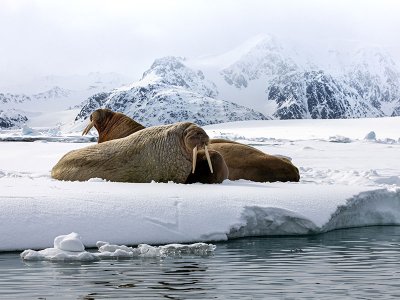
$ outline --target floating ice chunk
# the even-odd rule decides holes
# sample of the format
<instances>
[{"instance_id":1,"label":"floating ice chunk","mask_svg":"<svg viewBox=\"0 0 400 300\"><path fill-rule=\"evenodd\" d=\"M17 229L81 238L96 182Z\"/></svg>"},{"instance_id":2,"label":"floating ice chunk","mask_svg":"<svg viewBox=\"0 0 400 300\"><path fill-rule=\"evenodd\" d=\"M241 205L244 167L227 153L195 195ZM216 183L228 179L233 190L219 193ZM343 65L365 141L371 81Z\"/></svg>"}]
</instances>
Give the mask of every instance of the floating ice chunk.
<instances>
[{"instance_id":1,"label":"floating ice chunk","mask_svg":"<svg viewBox=\"0 0 400 300\"><path fill-rule=\"evenodd\" d=\"M21 129L21 134L23 135L27 135L34 136L41 135L40 132L34 129L29 127L25 124Z\"/></svg>"},{"instance_id":2,"label":"floating ice chunk","mask_svg":"<svg viewBox=\"0 0 400 300\"><path fill-rule=\"evenodd\" d=\"M385 144L396 144L396 140L390 138L386 138L383 140L378 142Z\"/></svg>"},{"instance_id":3,"label":"floating ice chunk","mask_svg":"<svg viewBox=\"0 0 400 300\"><path fill-rule=\"evenodd\" d=\"M201 243L187 244L189 245L181 244L170 244L162 246L157 247L146 244L141 244L136 248L129 247L124 245L114 245L104 242L98 242L97 245L99 248L100 253L99 255L102 259L109 257L131 257L154 258L161 258L175 256L191 255L198 256L202 256L211 255L217 247L212 244Z\"/></svg>"},{"instance_id":4,"label":"floating ice chunk","mask_svg":"<svg viewBox=\"0 0 400 300\"><path fill-rule=\"evenodd\" d=\"M350 143L352 142L350 138L338 135L333 136L329 137L329 142L344 143Z\"/></svg>"},{"instance_id":5,"label":"floating ice chunk","mask_svg":"<svg viewBox=\"0 0 400 300\"><path fill-rule=\"evenodd\" d=\"M22 259L27 260L69 261L94 261L102 259L113 259L150 258L163 258L169 256L178 256L187 255L202 256L211 255L217 247L215 245L202 243L197 243L188 245L178 244L171 244L157 247L146 244L141 244L136 248L123 245L116 245L101 241L97 241L98 253L91 253L86 251L81 241L80 235L76 233L72 233L67 235L62 235L55 238L54 243L54 248L48 248L40 251L30 250L23 251L20 255Z\"/></svg>"},{"instance_id":6,"label":"floating ice chunk","mask_svg":"<svg viewBox=\"0 0 400 300\"><path fill-rule=\"evenodd\" d=\"M376 133L373 131L369 132L364 138L365 140L376 141Z\"/></svg>"},{"instance_id":7,"label":"floating ice chunk","mask_svg":"<svg viewBox=\"0 0 400 300\"><path fill-rule=\"evenodd\" d=\"M79 234L73 232L67 235L57 236L54 240L54 248L49 248L42 250L38 251L32 250L26 250L19 255L25 260L38 260L61 261L91 261L98 260L98 257L94 254L87 252L81 240Z\"/></svg>"},{"instance_id":8,"label":"floating ice chunk","mask_svg":"<svg viewBox=\"0 0 400 300\"><path fill-rule=\"evenodd\" d=\"M20 255L22 259L27 260L36 260L43 261L41 260L56 261L94 261L100 259L95 255L86 251L76 252L65 251L60 249L54 248L48 248L43 250L38 251L32 250L27 250L23 251Z\"/></svg>"},{"instance_id":9,"label":"floating ice chunk","mask_svg":"<svg viewBox=\"0 0 400 300\"><path fill-rule=\"evenodd\" d=\"M195 255L198 256L203 256L210 255L216 248L216 246L212 244L200 243L195 243L193 244L188 245L176 244L171 244L163 246L160 246L160 252L165 255L168 256Z\"/></svg>"},{"instance_id":10,"label":"floating ice chunk","mask_svg":"<svg viewBox=\"0 0 400 300\"><path fill-rule=\"evenodd\" d=\"M85 250L85 248L81 240L81 238L78 234L73 232L67 235L62 235L55 238L54 243L54 248L66 251L75 252L81 252Z\"/></svg>"},{"instance_id":11,"label":"floating ice chunk","mask_svg":"<svg viewBox=\"0 0 400 300\"><path fill-rule=\"evenodd\" d=\"M112 258L116 257L117 258L131 258L136 257L140 255L140 251L137 249L123 245L114 245L110 244L107 242L98 241L96 244L100 253L96 255L102 258L108 258L106 257Z\"/></svg>"},{"instance_id":12,"label":"floating ice chunk","mask_svg":"<svg viewBox=\"0 0 400 300\"><path fill-rule=\"evenodd\" d=\"M160 247L154 247L150 245L144 244L140 244L139 246L138 244L138 249L140 252L139 256L146 258L152 258L163 257L166 256L162 254L160 250Z\"/></svg>"}]
</instances>

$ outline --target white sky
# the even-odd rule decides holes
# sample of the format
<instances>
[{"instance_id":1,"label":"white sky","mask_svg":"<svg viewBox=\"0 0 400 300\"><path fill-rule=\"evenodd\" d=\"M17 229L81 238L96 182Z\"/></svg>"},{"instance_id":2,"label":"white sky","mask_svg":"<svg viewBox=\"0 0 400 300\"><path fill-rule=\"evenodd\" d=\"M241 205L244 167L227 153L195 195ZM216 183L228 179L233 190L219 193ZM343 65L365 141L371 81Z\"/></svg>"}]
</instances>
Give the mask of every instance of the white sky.
<instances>
[{"instance_id":1,"label":"white sky","mask_svg":"<svg viewBox=\"0 0 400 300\"><path fill-rule=\"evenodd\" d=\"M116 0L0 0L0 80L3 85L10 83L15 84L32 77L53 74L63 75L88 73L93 71L108 72L113 71L125 74L137 79L151 64L155 58L170 55L193 57L222 53L259 34L272 34L279 39L292 41L303 49L329 44L334 46L343 43L338 40L356 40L365 43L377 44L386 47L399 65L400 59L400 1L392 0L280 0L274 1L260 0Z\"/></svg>"}]
</instances>

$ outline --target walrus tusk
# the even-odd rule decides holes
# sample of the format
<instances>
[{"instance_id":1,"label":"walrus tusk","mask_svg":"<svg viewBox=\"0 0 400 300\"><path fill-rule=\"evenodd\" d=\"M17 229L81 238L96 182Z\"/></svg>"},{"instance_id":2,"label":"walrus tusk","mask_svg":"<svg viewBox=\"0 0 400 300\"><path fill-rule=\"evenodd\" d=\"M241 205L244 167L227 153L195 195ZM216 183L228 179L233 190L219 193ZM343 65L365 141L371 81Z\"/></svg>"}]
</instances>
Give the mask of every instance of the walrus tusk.
<instances>
[{"instance_id":1,"label":"walrus tusk","mask_svg":"<svg viewBox=\"0 0 400 300\"><path fill-rule=\"evenodd\" d=\"M82 134L82 136L87 134L94 125L94 123L92 120L83 131Z\"/></svg>"},{"instance_id":2,"label":"walrus tusk","mask_svg":"<svg viewBox=\"0 0 400 300\"><path fill-rule=\"evenodd\" d=\"M197 159L197 146L193 148L193 152L192 167L192 173L196 172L195 171Z\"/></svg>"},{"instance_id":3,"label":"walrus tusk","mask_svg":"<svg viewBox=\"0 0 400 300\"><path fill-rule=\"evenodd\" d=\"M207 146L205 144L205 152L207 160L211 173L213 173L213 170L211 161Z\"/></svg>"}]
</instances>

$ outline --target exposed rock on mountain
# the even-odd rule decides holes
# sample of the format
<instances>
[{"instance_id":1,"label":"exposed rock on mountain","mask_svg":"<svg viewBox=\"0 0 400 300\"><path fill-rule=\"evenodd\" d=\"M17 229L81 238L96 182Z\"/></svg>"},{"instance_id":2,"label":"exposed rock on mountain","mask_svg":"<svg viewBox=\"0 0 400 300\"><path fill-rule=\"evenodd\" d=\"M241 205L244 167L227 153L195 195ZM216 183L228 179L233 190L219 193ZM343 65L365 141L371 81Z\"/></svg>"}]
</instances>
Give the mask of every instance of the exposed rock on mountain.
<instances>
[{"instance_id":1,"label":"exposed rock on mountain","mask_svg":"<svg viewBox=\"0 0 400 300\"><path fill-rule=\"evenodd\" d=\"M95 109L103 107L124 113L147 126L182 121L192 121L201 125L242 120L320 118L348 118L396 116L400 115L400 70L389 54L382 49L374 47L354 47L345 51L333 49L317 58L306 54L306 49L295 51L293 47L284 45L274 37L266 36L256 38L222 55L189 60L177 57L167 57L156 59L152 65L143 75L141 79L126 86L122 86L122 78L113 73L106 74L92 73L85 78L48 76L44 79L45 86L53 86L47 92L32 94L0 94L0 108L3 112L3 127L16 126L26 118L23 111L32 112L58 110L72 107L81 110L74 120L81 121L89 116ZM8 116L7 111L12 108L18 109L19 113ZM80 92L68 88L79 86Z\"/></svg>"},{"instance_id":2,"label":"exposed rock on mountain","mask_svg":"<svg viewBox=\"0 0 400 300\"><path fill-rule=\"evenodd\" d=\"M241 120L266 119L264 115L251 109L230 102L217 99L218 91L215 84L207 80L201 71L196 71L186 66L183 59L175 57L165 57L155 61L149 70L144 73L141 80L128 86L117 89L108 94L104 93L95 95L89 98L76 118L78 120L85 118L94 110L101 107L124 113L146 126L174 123L180 121L191 121L201 125Z\"/></svg>"},{"instance_id":3,"label":"exposed rock on mountain","mask_svg":"<svg viewBox=\"0 0 400 300\"><path fill-rule=\"evenodd\" d=\"M113 73L90 73L86 75L64 76L49 76L38 78L33 82L26 83L25 85L10 87L10 89L20 91L16 93L12 92L0 93L0 109L2 112L2 121L0 124L0 128L20 127L25 122L31 122L31 117L38 117L42 118L43 114L50 114L56 112L64 111L75 107L84 101L90 96L102 91L108 91L115 87L119 87L129 81L123 76ZM26 91L37 91L37 90L45 92L37 92L31 93ZM18 113L14 113L17 109Z\"/></svg>"},{"instance_id":4,"label":"exposed rock on mountain","mask_svg":"<svg viewBox=\"0 0 400 300\"><path fill-rule=\"evenodd\" d=\"M210 76L216 79L215 73L219 72L219 76L223 77L224 81L219 81L218 87L221 99L230 99L236 103L257 109L266 115L279 119L320 118L348 118L394 116L399 115L400 107L400 70L389 54L382 49L371 47L363 48L347 53L332 51L334 58L327 56L323 65L319 65L308 57L301 57L295 52L280 45L275 38L267 37L257 41L252 47L247 47L245 51L221 70L208 68ZM249 101L249 94L256 98ZM213 58L214 62L218 60Z\"/></svg>"},{"instance_id":5,"label":"exposed rock on mountain","mask_svg":"<svg viewBox=\"0 0 400 300\"><path fill-rule=\"evenodd\" d=\"M1 110L0 111L0 128L10 128L21 127L28 119L27 117L12 109L8 110L5 111Z\"/></svg>"}]
</instances>

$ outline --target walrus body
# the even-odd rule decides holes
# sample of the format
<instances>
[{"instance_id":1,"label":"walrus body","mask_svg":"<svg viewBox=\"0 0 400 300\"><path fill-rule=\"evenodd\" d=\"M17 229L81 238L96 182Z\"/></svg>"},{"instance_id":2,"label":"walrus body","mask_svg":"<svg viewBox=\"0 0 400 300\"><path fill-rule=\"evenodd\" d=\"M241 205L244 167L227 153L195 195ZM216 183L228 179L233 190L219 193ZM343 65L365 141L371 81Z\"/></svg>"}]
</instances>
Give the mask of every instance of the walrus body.
<instances>
[{"instance_id":1,"label":"walrus body","mask_svg":"<svg viewBox=\"0 0 400 300\"><path fill-rule=\"evenodd\" d=\"M211 139L208 146L210 150L218 151L222 156L228 168L228 179L233 180L244 179L258 182L291 181L298 182L300 177L298 168L292 164L289 160L275 156L269 155L253 147L243 144L223 139ZM141 130L137 127L131 126L126 122L121 127L120 131L126 133ZM107 140L116 139L118 135L107 134ZM108 127L100 124L94 127L99 130L99 135L105 136L98 128ZM206 164L202 167L198 166L198 172L205 170ZM202 174L198 173L197 178L209 175L208 173ZM199 163L204 165L204 160L200 158ZM129 119L138 124L130 118L125 115L118 113ZM115 127L112 132L118 131ZM92 115L98 114L96 110ZM99 138L99 144L101 142ZM109 111L114 114L116 113Z\"/></svg>"},{"instance_id":2,"label":"walrus body","mask_svg":"<svg viewBox=\"0 0 400 300\"><path fill-rule=\"evenodd\" d=\"M267 154L253 147L246 145L221 139L214 140L212 138L208 147L212 150L218 151L224 158L229 170L229 179L234 180L243 179L260 182L272 182L279 181L284 182L291 181L298 182L300 178L299 171L289 160Z\"/></svg>"},{"instance_id":3,"label":"walrus body","mask_svg":"<svg viewBox=\"0 0 400 300\"><path fill-rule=\"evenodd\" d=\"M210 141L203 129L192 123L186 122L169 125L151 127L141 130L126 137L105 142L70 152L63 156L53 168L51 174L53 178L61 180L78 181L85 181L91 178L100 178L112 181L125 182L164 182L173 181L177 183L185 183L192 169L192 150L196 147L203 148Z\"/></svg>"}]
</instances>

